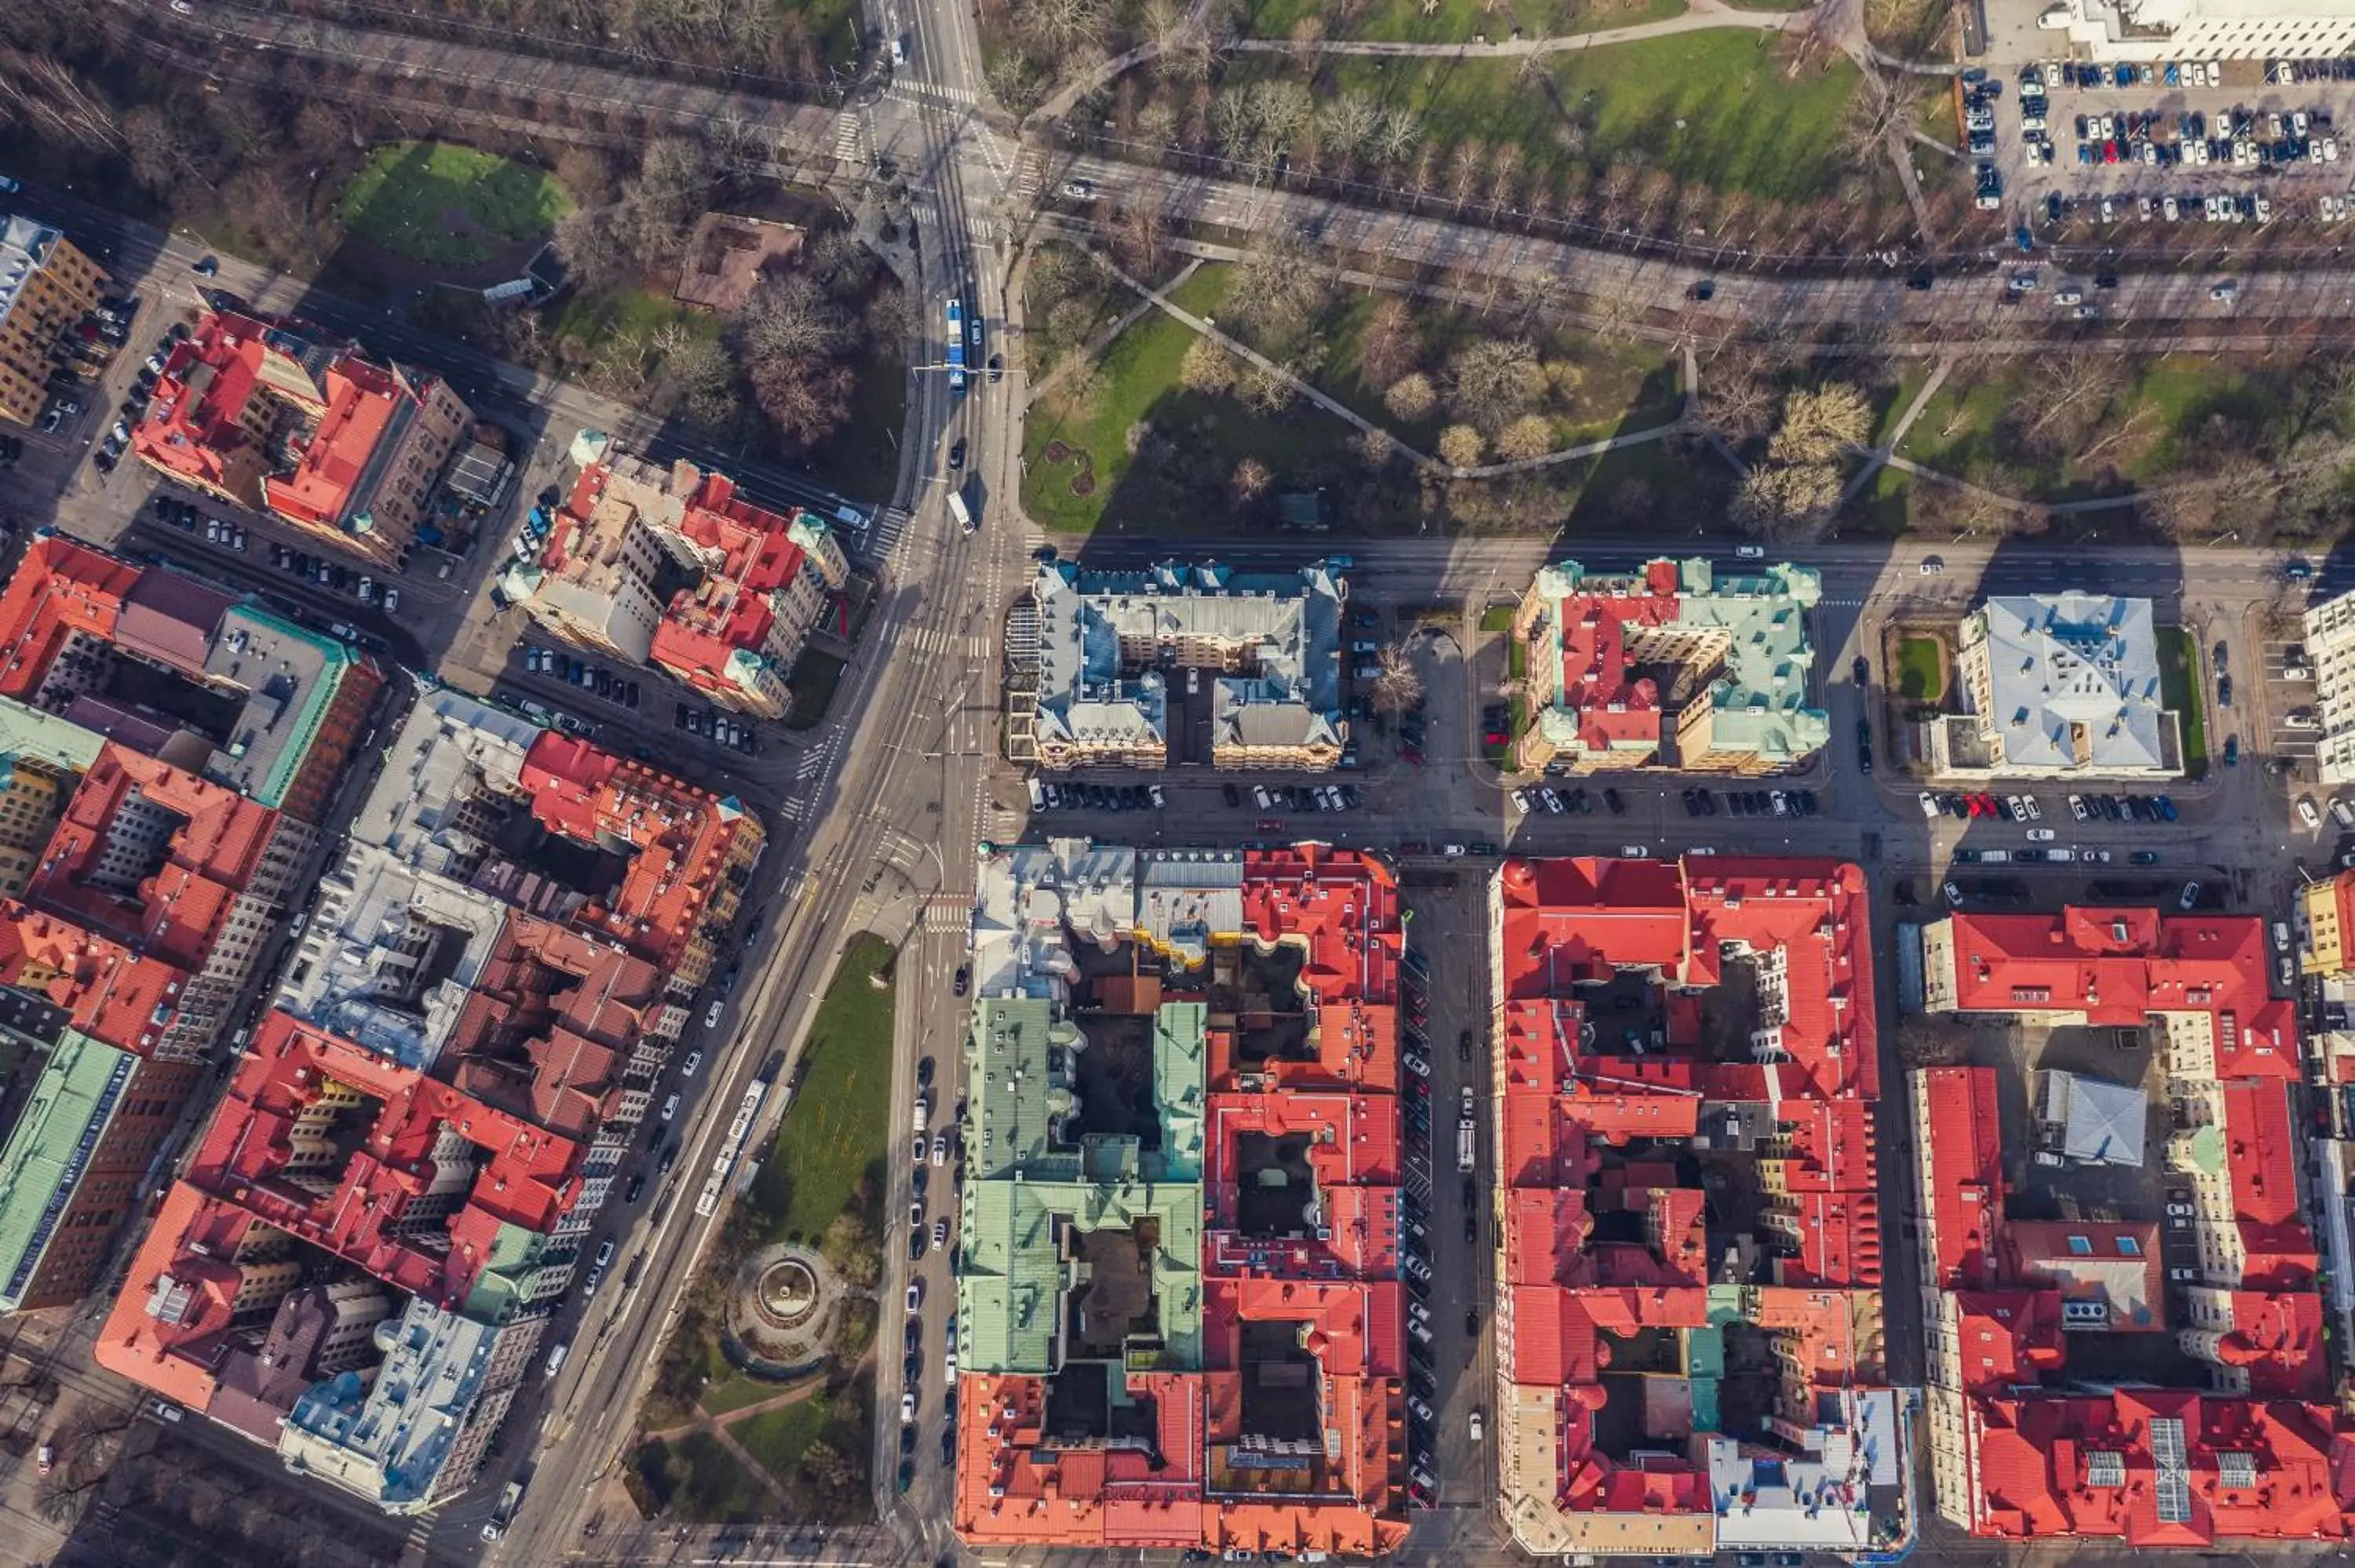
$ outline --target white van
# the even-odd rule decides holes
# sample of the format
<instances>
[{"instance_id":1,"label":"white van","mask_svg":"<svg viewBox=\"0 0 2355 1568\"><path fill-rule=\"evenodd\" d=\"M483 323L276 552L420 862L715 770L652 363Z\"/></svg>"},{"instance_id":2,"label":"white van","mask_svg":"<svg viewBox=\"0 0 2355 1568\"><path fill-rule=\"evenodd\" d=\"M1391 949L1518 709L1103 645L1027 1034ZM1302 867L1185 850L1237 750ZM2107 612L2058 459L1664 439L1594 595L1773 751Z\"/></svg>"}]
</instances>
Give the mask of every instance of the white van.
<instances>
[{"instance_id":1,"label":"white van","mask_svg":"<svg viewBox=\"0 0 2355 1568\"><path fill-rule=\"evenodd\" d=\"M1031 806L1034 810L1046 810L1047 799L1042 782L1033 776L1026 781Z\"/></svg>"},{"instance_id":2,"label":"white van","mask_svg":"<svg viewBox=\"0 0 2355 1568\"><path fill-rule=\"evenodd\" d=\"M559 1372L569 1354L570 1341L560 1341L549 1351L544 1365L544 1376L553 1377Z\"/></svg>"}]
</instances>

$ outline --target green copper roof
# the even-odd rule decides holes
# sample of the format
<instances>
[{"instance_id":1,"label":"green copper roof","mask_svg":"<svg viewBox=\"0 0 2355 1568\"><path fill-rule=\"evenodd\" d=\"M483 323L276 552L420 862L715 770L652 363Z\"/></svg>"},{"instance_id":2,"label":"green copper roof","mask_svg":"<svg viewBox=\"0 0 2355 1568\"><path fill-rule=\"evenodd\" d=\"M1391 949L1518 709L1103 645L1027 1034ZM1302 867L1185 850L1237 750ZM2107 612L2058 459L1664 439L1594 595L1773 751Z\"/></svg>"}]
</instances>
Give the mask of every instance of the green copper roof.
<instances>
[{"instance_id":1,"label":"green copper roof","mask_svg":"<svg viewBox=\"0 0 2355 1568\"><path fill-rule=\"evenodd\" d=\"M570 1267L570 1257L574 1249L569 1242L561 1249L568 1262L551 1266L544 1261L557 1247L549 1236L507 1222L500 1223L481 1269L461 1308L465 1316L495 1325L511 1321L533 1303L560 1287L554 1277Z\"/></svg>"},{"instance_id":2,"label":"green copper roof","mask_svg":"<svg viewBox=\"0 0 2355 1568\"><path fill-rule=\"evenodd\" d=\"M69 1028L43 1065L27 1105L0 1153L0 1310L14 1310L31 1283L66 1204L135 1070L136 1057Z\"/></svg>"},{"instance_id":3,"label":"green copper roof","mask_svg":"<svg viewBox=\"0 0 2355 1568\"><path fill-rule=\"evenodd\" d=\"M963 1193L958 1289L962 1364L976 1372L1046 1374L1057 1367L1065 1295L1080 1284L1075 1247L1065 1245L1065 1234L1150 1228L1156 1237L1146 1262L1163 1370L1193 1370L1200 1364L1200 1250L1206 1010L1200 1003L1171 1003L1154 1018L1154 1094L1161 1122L1158 1150L1148 1150L1134 1136L1090 1136L1075 1148L1059 1144L1051 1129L1079 1107L1069 1081L1072 1055L1087 1046L1077 1026L1056 1019L1050 1000L989 997L977 1002L967 1046L972 1168Z\"/></svg>"},{"instance_id":4,"label":"green copper roof","mask_svg":"<svg viewBox=\"0 0 2355 1568\"><path fill-rule=\"evenodd\" d=\"M9 698L0 698L0 755L30 758L59 769L77 774L87 772L105 742L102 735Z\"/></svg>"}]
</instances>

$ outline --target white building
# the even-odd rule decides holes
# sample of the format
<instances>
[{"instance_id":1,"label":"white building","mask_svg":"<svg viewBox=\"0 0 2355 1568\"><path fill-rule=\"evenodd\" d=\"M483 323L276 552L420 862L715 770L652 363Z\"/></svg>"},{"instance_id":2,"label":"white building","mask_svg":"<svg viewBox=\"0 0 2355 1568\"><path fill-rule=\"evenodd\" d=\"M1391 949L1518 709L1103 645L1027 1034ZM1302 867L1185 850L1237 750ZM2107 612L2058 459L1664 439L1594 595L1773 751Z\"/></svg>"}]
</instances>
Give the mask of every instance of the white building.
<instances>
[{"instance_id":1,"label":"white building","mask_svg":"<svg viewBox=\"0 0 2355 1568\"><path fill-rule=\"evenodd\" d=\"M1931 726L1929 752L1934 773L1962 779L2172 779L2183 773L2179 715L2165 706L2153 602L2073 591L1995 598L1963 620L1956 660L1964 714L1945 715Z\"/></svg>"},{"instance_id":2,"label":"white building","mask_svg":"<svg viewBox=\"0 0 2355 1568\"><path fill-rule=\"evenodd\" d=\"M2355 54L2355 12L2341 0L2062 0L2046 10L2044 26L2066 34L2066 42L2085 58L2106 62L2153 62L2173 60L2321 58Z\"/></svg>"},{"instance_id":3,"label":"white building","mask_svg":"<svg viewBox=\"0 0 2355 1568\"><path fill-rule=\"evenodd\" d=\"M2307 610L2304 617L2306 649L2317 682L2321 730L2318 741L2318 762L2320 782L2332 787L2355 782L2355 591L2322 602Z\"/></svg>"},{"instance_id":4,"label":"white building","mask_svg":"<svg viewBox=\"0 0 2355 1568\"><path fill-rule=\"evenodd\" d=\"M282 1426L278 1451L289 1470L318 1477L396 1514L419 1513L470 1486L537 1349L549 1319L531 1315L502 1326L482 1322L411 1298L402 1314L376 1324L374 1340L384 1359L370 1376L346 1371L314 1385L300 1398Z\"/></svg>"},{"instance_id":5,"label":"white building","mask_svg":"<svg viewBox=\"0 0 2355 1568\"><path fill-rule=\"evenodd\" d=\"M1191 567L1171 563L1145 571L1092 572L1064 562L1043 565L1032 585L1037 640L1034 689L1023 694L1015 732L1030 742L1040 766L1055 769L1106 765L1159 768L1175 760L1207 760L1222 768L1324 770L1338 764L1348 735L1341 696L1345 581L1338 572L1319 561L1294 573L1239 573L1213 563ZM1208 732L1208 758L1171 756L1172 729L1199 721Z\"/></svg>"}]
</instances>

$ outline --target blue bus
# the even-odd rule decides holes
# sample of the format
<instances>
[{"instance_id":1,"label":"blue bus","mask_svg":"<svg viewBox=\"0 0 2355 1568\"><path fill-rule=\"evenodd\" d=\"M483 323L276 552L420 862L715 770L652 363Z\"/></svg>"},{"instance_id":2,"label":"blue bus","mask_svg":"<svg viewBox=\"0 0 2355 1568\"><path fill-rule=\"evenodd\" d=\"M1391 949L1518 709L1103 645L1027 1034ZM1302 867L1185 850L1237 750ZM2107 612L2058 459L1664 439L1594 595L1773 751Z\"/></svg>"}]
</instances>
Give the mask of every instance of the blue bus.
<instances>
[{"instance_id":1,"label":"blue bus","mask_svg":"<svg viewBox=\"0 0 2355 1568\"><path fill-rule=\"evenodd\" d=\"M949 386L953 393L962 394L966 388L966 374L964 354L964 327L961 301L955 297L950 297L946 302L947 360Z\"/></svg>"}]
</instances>

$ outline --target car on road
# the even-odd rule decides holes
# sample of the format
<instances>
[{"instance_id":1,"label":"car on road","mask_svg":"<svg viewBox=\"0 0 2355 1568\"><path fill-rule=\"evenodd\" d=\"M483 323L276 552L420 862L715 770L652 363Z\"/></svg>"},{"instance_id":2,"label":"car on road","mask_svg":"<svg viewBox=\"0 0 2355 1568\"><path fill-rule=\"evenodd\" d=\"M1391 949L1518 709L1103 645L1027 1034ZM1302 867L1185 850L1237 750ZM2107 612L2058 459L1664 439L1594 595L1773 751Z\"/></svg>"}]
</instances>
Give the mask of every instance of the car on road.
<instances>
[{"instance_id":1,"label":"car on road","mask_svg":"<svg viewBox=\"0 0 2355 1568\"><path fill-rule=\"evenodd\" d=\"M940 1251L944 1247L948 1233L948 1223L945 1217L935 1221L932 1234L931 1246L933 1251Z\"/></svg>"},{"instance_id":2,"label":"car on road","mask_svg":"<svg viewBox=\"0 0 2355 1568\"><path fill-rule=\"evenodd\" d=\"M2310 831L2320 827L2321 815L2312 797L2301 796L2295 801L2295 808L2301 823Z\"/></svg>"},{"instance_id":3,"label":"car on road","mask_svg":"<svg viewBox=\"0 0 2355 1568\"><path fill-rule=\"evenodd\" d=\"M699 1068L702 1059L702 1053L698 1050L691 1050L686 1058L682 1067L681 1077L687 1079L692 1079Z\"/></svg>"},{"instance_id":4,"label":"car on road","mask_svg":"<svg viewBox=\"0 0 2355 1568\"><path fill-rule=\"evenodd\" d=\"M2228 767L2237 766L2240 750L2239 736L2231 735L2226 739L2222 753L2224 764Z\"/></svg>"},{"instance_id":5,"label":"car on road","mask_svg":"<svg viewBox=\"0 0 2355 1568\"><path fill-rule=\"evenodd\" d=\"M949 469L953 471L962 470L964 465L967 450L967 440L960 437L952 445L949 451L947 462Z\"/></svg>"},{"instance_id":6,"label":"car on road","mask_svg":"<svg viewBox=\"0 0 2355 1568\"><path fill-rule=\"evenodd\" d=\"M1939 575L1945 568L1945 564L1940 556L1931 556L1923 558L1917 567L1918 576L1930 577Z\"/></svg>"},{"instance_id":7,"label":"car on road","mask_svg":"<svg viewBox=\"0 0 2355 1568\"><path fill-rule=\"evenodd\" d=\"M916 1414L916 1395L912 1393L903 1393L900 1405L900 1419L903 1425L912 1424Z\"/></svg>"},{"instance_id":8,"label":"car on road","mask_svg":"<svg viewBox=\"0 0 2355 1568\"><path fill-rule=\"evenodd\" d=\"M2197 880L2186 882L2181 891L2179 901L2179 909L2188 912L2195 907L2202 892L2202 885Z\"/></svg>"},{"instance_id":9,"label":"car on road","mask_svg":"<svg viewBox=\"0 0 2355 1568\"><path fill-rule=\"evenodd\" d=\"M705 1018L705 1028L709 1029L718 1027L725 1005L724 999L715 998L708 1007Z\"/></svg>"},{"instance_id":10,"label":"car on road","mask_svg":"<svg viewBox=\"0 0 2355 1568\"><path fill-rule=\"evenodd\" d=\"M674 1119L680 1104L680 1095L674 1093L667 1097L660 1115L660 1119L666 1123Z\"/></svg>"},{"instance_id":11,"label":"car on road","mask_svg":"<svg viewBox=\"0 0 2355 1568\"><path fill-rule=\"evenodd\" d=\"M953 995L958 998L966 997L970 982L970 966L960 965L953 976Z\"/></svg>"},{"instance_id":12,"label":"car on road","mask_svg":"<svg viewBox=\"0 0 2355 1568\"><path fill-rule=\"evenodd\" d=\"M946 1162L949 1147L949 1141L945 1131L934 1134L931 1148L931 1164L935 1167L943 1166Z\"/></svg>"},{"instance_id":13,"label":"car on road","mask_svg":"<svg viewBox=\"0 0 2355 1568\"><path fill-rule=\"evenodd\" d=\"M2028 831L2026 836L2029 841L2034 842L2051 842L2055 837L2054 830L2047 828L2035 828Z\"/></svg>"},{"instance_id":14,"label":"car on road","mask_svg":"<svg viewBox=\"0 0 2355 1568\"><path fill-rule=\"evenodd\" d=\"M1060 195L1066 199L1080 201L1093 200L1094 189L1092 182L1082 179L1071 179L1061 183Z\"/></svg>"}]
</instances>

